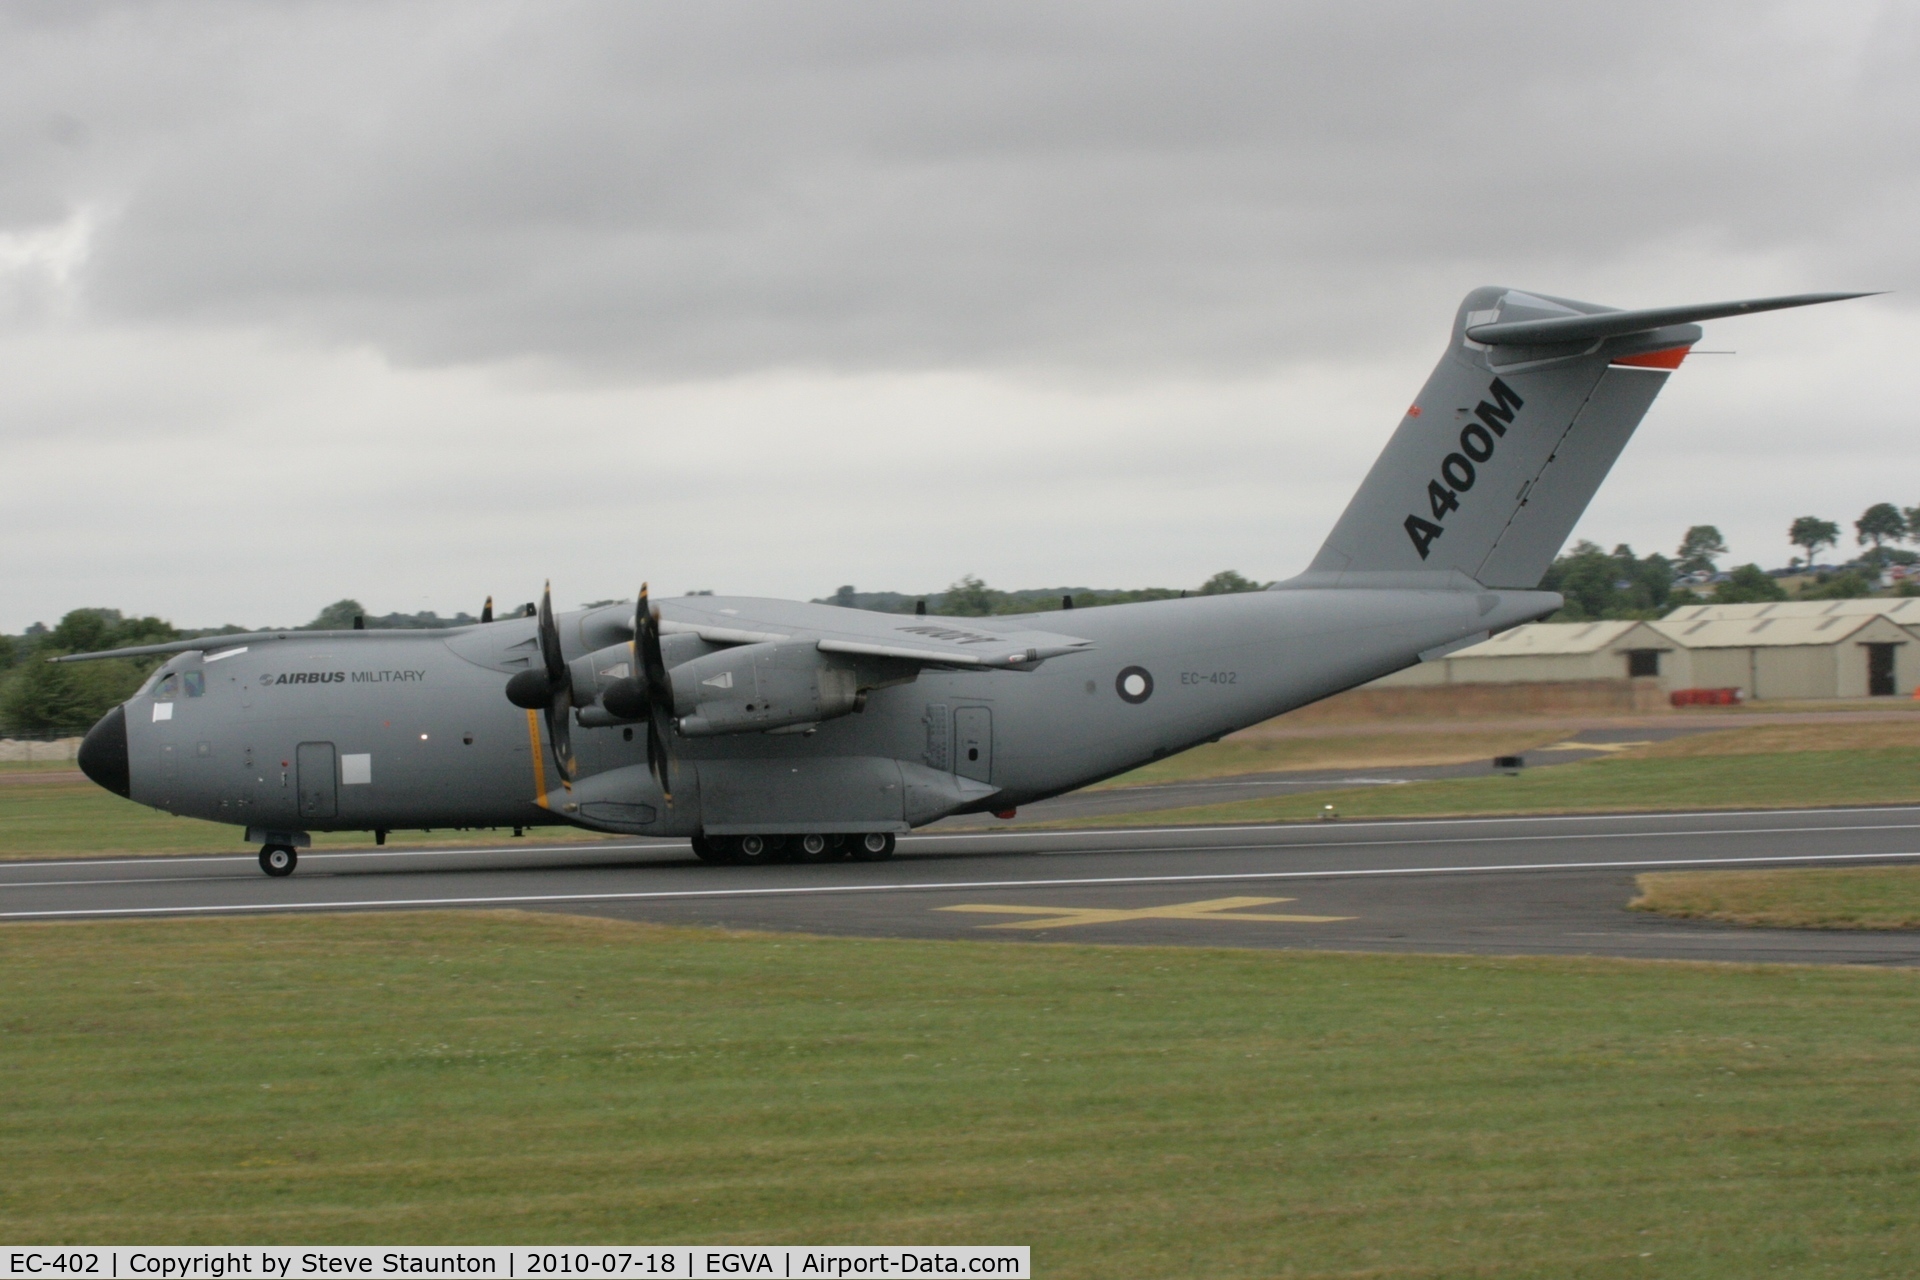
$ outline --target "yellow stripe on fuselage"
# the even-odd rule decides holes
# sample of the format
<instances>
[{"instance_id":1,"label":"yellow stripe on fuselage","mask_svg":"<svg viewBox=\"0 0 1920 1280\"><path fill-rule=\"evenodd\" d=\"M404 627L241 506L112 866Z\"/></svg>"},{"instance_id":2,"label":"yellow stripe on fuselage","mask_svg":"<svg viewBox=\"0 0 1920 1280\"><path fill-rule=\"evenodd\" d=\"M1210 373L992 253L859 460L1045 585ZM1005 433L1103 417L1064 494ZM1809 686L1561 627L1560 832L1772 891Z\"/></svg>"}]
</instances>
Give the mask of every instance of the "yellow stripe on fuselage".
<instances>
[{"instance_id":1,"label":"yellow stripe on fuselage","mask_svg":"<svg viewBox=\"0 0 1920 1280\"><path fill-rule=\"evenodd\" d=\"M547 808L547 789L539 727L539 716L535 710L530 709L526 712L529 731L536 794L534 802L540 807Z\"/></svg>"}]
</instances>

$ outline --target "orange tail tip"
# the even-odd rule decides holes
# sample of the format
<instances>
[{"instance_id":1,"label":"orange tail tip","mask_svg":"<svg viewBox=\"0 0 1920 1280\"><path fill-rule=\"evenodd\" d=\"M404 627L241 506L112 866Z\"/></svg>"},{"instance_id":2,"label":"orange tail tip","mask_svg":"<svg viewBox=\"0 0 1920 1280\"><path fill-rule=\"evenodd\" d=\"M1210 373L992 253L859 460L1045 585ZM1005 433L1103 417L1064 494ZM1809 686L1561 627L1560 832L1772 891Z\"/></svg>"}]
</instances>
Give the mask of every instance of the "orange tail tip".
<instances>
[{"instance_id":1,"label":"orange tail tip","mask_svg":"<svg viewBox=\"0 0 1920 1280\"><path fill-rule=\"evenodd\" d=\"M1690 346L1680 346L1637 355L1620 357L1610 361L1613 365L1643 368L1672 370L1678 368L1690 350Z\"/></svg>"}]
</instances>

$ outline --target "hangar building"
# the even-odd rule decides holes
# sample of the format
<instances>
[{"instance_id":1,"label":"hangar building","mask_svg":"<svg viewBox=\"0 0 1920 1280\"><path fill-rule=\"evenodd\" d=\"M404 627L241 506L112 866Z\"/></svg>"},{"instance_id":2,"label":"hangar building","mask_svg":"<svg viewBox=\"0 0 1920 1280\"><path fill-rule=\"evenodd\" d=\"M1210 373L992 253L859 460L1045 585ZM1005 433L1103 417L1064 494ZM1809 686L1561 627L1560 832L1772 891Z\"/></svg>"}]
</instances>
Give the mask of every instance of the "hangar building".
<instances>
[{"instance_id":1,"label":"hangar building","mask_svg":"<svg viewBox=\"0 0 1920 1280\"><path fill-rule=\"evenodd\" d=\"M1651 680L1665 693L1686 688L1739 688L1748 699L1823 699L1911 695L1920 685L1920 597L1683 606L1661 620L1528 624L1375 682L1379 686Z\"/></svg>"},{"instance_id":2,"label":"hangar building","mask_svg":"<svg viewBox=\"0 0 1920 1280\"><path fill-rule=\"evenodd\" d=\"M1665 676L1663 657L1675 644L1646 621L1598 621L1577 623L1536 623L1513 628L1478 644L1384 678L1381 684L1420 685L1608 680Z\"/></svg>"},{"instance_id":3,"label":"hangar building","mask_svg":"<svg viewBox=\"0 0 1920 1280\"><path fill-rule=\"evenodd\" d=\"M1686 606L1649 625L1673 640L1673 687L1740 687L1749 698L1844 698L1911 694L1920 683L1920 597L1831 601L1791 601L1760 604Z\"/></svg>"}]
</instances>

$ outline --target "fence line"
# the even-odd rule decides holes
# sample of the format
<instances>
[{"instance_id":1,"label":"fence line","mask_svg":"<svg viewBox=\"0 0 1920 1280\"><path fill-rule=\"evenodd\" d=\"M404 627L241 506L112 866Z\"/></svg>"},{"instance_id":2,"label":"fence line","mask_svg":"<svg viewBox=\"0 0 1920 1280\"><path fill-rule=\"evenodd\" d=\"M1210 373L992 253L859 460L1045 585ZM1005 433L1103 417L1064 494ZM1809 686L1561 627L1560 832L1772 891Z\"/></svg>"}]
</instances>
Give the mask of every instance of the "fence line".
<instances>
[{"instance_id":1,"label":"fence line","mask_svg":"<svg viewBox=\"0 0 1920 1280\"><path fill-rule=\"evenodd\" d=\"M65 734L56 733L34 734L0 729L0 763L70 761L75 759L83 737L69 731Z\"/></svg>"}]
</instances>

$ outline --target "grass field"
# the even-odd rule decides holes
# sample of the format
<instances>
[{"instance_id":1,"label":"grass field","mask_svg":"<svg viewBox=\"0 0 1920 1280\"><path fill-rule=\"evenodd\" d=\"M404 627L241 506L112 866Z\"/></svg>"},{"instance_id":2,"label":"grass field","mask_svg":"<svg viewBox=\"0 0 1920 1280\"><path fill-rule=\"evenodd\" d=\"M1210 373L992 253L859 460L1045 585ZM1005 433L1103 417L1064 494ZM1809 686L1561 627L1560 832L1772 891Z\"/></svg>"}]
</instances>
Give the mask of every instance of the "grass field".
<instances>
[{"instance_id":1,"label":"grass field","mask_svg":"<svg viewBox=\"0 0 1920 1280\"><path fill-rule=\"evenodd\" d=\"M1100 788L1146 785L1268 771L1325 768L1372 768L1451 764L1519 753L1566 739L1565 729L1488 731L1465 728L1457 732L1397 732L1383 726L1380 732L1294 738L1238 736L1198 747L1098 784Z\"/></svg>"},{"instance_id":2,"label":"grass field","mask_svg":"<svg viewBox=\"0 0 1920 1280\"><path fill-rule=\"evenodd\" d=\"M1602 760L1532 770L1524 775L1370 787L1045 825L1092 826L1311 820L1330 802L1344 818L1616 811L1641 809L1764 808L1920 802L1920 716L1909 722L1753 726L1690 735ZM36 780L40 766L18 766L0 781L0 859L102 854L232 851L245 848L238 827L172 817L122 799L82 780ZM1565 732L1406 734L1401 748L1379 735L1347 735L1245 744L1229 741L1197 749L1116 780L1136 783L1297 767L1377 767L1436 762L1435 753L1471 760L1561 740ZM507 842L508 832L396 832L395 839L408 845ZM530 829L526 838L540 843L605 838L570 826ZM373 841L368 832L315 835L317 848L368 847Z\"/></svg>"},{"instance_id":3,"label":"grass field","mask_svg":"<svg viewBox=\"0 0 1920 1280\"><path fill-rule=\"evenodd\" d=\"M208 851L231 852L247 850L241 827L172 816L126 800L87 781L47 782L9 780L0 786L0 860L93 854L160 854ZM394 840L410 845L510 842L510 830L476 831L397 832ZM525 840L530 843L607 839L604 834L568 827L528 828ZM312 840L317 848L373 847L371 832L315 833Z\"/></svg>"},{"instance_id":4,"label":"grass field","mask_svg":"<svg viewBox=\"0 0 1920 1280\"><path fill-rule=\"evenodd\" d=\"M1693 735L1605 758L1529 770L1522 774L1356 788L1046 824L1052 826L1172 825L1309 820L1331 803L1341 817L1370 818L1669 810L1775 808L1920 802L1920 722L1858 725L1758 726Z\"/></svg>"},{"instance_id":5,"label":"grass field","mask_svg":"<svg viewBox=\"0 0 1920 1280\"><path fill-rule=\"evenodd\" d=\"M1903 971L780 938L504 913L11 926L0 931L0 1146L0 1236L31 1241L288 1242L734 1241L1028 1243L1044 1277L1141 1276L1899 1276L1919 1271L1920 975Z\"/></svg>"},{"instance_id":6,"label":"grass field","mask_svg":"<svg viewBox=\"0 0 1920 1280\"><path fill-rule=\"evenodd\" d=\"M1865 929L1920 929L1920 867L1864 867L1773 870L1657 873L1638 877L1641 895L1631 904L1634 908L1671 916L1771 927Z\"/></svg>"}]
</instances>

